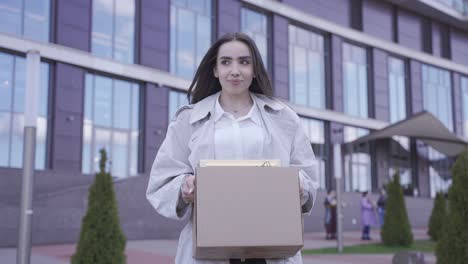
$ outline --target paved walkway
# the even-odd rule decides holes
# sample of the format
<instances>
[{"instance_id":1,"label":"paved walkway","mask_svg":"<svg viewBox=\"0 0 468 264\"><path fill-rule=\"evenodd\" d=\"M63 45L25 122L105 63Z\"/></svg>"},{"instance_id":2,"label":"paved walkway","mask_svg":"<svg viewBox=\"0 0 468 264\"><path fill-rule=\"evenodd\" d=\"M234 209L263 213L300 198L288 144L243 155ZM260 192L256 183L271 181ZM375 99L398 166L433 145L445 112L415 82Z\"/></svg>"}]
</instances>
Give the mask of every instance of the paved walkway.
<instances>
[{"instance_id":1,"label":"paved walkway","mask_svg":"<svg viewBox=\"0 0 468 264\"><path fill-rule=\"evenodd\" d=\"M138 241L127 241L126 253L128 264L167 264L174 263L174 257L177 245L177 240L140 240ZM389 254L357 255L359 254L333 255L322 255L304 256L304 264L360 264L364 263L381 264L390 264L393 256ZM75 251L75 244L66 244L64 245L57 245L37 246L33 247L31 255L31 264L65 264L69 263L70 257ZM324 233L306 233L304 236L305 242L304 249L310 249L336 247L336 241L324 240ZM360 232L344 232L344 246L373 243L378 242L379 232L374 230L373 235L374 241L360 241ZM2 264L16 264L16 248L0 248L0 259ZM413 230L415 240L427 239L426 230ZM425 254L425 259L427 264L436 264L435 256Z\"/></svg>"}]
</instances>

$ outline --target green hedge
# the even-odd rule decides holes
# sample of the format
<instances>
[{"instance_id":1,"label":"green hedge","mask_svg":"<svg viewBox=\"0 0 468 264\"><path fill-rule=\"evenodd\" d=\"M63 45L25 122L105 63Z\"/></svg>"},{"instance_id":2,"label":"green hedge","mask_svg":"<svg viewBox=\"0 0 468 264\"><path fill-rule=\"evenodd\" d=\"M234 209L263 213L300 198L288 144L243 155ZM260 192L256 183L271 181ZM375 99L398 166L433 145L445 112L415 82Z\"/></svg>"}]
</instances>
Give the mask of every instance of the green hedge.
<instances>
[{"instance_id":1,"label":"green hedge","mask_svg":"<svg viewBox=\"0 0 468 264\"><path fill-rule=\"evenodd\" d=\"M118 214L118 208L113 187L112 179L110 174L105 172L105 166L107 159L106 152L101 149L100 172L96 174L94 184L89 188L88 205L87 212L82 221L80 237L76 252L72 257L71 264L123 264L127 261L124 253L126 240L120 226Z\"/></svg>"},{"instance_id":2,"label":"green hedge","mask_svg":"<svg viewBox=\"0 0 468 264\"><path fill-rule=\"evenodd\" d=\"M437 264L464 264L468 263L468 157L466 152L458 157L452 169L452 184L448 192L448 214L446 220L443 224L442 233L436 247Z\"/></svg>"},{"instance_id":3,"label":"green hedge","mask_svg":"<svg viewBox=\"0 0 468 264\"><path fill-rule=\"evenodd\" d=\"M399 246L408 247L412 245L413 241L413 237L411 227L408 219L404 197L402 188L400 184L400 178L398 173L396 173L392 181L387 184L386 189L388 195L386 207L384 224L381 230L381 235L383 243L388 246Z\"/></svg>"}]
</instances>

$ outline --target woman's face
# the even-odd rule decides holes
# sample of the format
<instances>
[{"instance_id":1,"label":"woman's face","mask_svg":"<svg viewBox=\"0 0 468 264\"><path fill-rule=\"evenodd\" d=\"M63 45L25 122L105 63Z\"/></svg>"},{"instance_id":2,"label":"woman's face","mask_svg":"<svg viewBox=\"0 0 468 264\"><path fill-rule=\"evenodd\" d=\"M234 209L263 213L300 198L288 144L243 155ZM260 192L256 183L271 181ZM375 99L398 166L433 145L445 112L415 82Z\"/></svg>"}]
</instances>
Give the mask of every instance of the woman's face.
<instances>
[{"instance_id":1,"label":"woman's face","mask_svg":"<svg viewBox=\"0 0 468 264\"><path fill-rule=\"evenodd\" d=\"M218 51L214 73L215 77L218 78L222 88L223 93L230 95L240 95L248 92L254 76L253 62L251 53L247 45L240 41L233 40L225 43L221 45Z\"/></svg>"}]
</instances>

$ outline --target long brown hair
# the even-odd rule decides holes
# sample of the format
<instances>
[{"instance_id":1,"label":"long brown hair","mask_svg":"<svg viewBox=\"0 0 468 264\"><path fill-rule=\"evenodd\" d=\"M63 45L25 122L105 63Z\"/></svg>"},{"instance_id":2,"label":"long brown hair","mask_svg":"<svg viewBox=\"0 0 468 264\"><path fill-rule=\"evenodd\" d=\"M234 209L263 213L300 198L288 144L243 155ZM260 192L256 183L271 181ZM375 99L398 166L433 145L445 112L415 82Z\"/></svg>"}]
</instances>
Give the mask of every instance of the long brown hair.
<instances>
[{"instance_id":1,"label":"long brown hair","mask_svg":"<svg viewBox=\"0 0 468 264\"><path fill-rule=\"evenodd\" d=\"M253 40L247 35L243 33L238 32L234 33L227 33L217 40L209 49L203 58L196 72L193 80L188 91L188 100L193 104L198 102L211 95L216 93L222 89L218 78L215 78L213 71L216 65L216 61L219 49L221 45L227 42L236 40L242 42L248 46L251 53L254 73L255 77L252 82L249 89L251 92L263 94L269 96L273 96L273 89L264 66L258 49Z\"/></svg>"}]
</instances>

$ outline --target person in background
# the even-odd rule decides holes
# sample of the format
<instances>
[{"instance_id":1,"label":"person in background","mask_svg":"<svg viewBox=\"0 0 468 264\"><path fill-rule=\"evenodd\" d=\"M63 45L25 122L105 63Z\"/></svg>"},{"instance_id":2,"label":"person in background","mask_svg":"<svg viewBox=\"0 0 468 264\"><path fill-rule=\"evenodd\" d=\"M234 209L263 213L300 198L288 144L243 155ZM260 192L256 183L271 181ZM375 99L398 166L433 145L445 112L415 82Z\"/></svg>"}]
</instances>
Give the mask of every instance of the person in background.
<instances>
[{"instance_id":1,"label":"person in background","mask_svg":"<svg viewBox=\"0 0 468 264\"><path fill-rule=\"evenodd\" d=\"M380 194L378 198L377 205L377 210L379 218L379 223L381 229L383 225L385 220L385 207L387 199L387 197L385 189L382 187L380 190Z\"/></svg>"},{"instance_id":2,"label":"person in background","mask_svg":"<svg viewBox=\"0 0 468 264\"><path fill-rule=\"evenodd\" d=\"M364 240L371 240L370 234L370 230L371 226L375 224L375 219L374 206L372 202L369 198L368 196L368 192L367 191L362 193L361 204L361 219L363 228L362 231L362 235L361 239Z\"/></svg>"},{"instance_id":3,"label":"person in background","mask_svg":"<svg viewBox=\"0 0 468 264\"><path fill-rule=\"evenodd\" d=\"M336 229L337 211L337 207L336 192L333 190L328 190L326 199L325 200L324 204L325 208L325 219L326 239L328 240L332 239L336 239Z\"/></svg>"}]
</instances>

